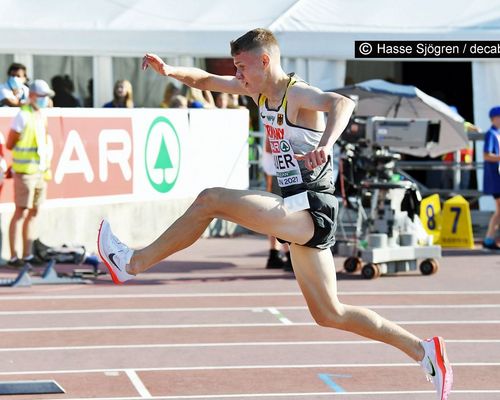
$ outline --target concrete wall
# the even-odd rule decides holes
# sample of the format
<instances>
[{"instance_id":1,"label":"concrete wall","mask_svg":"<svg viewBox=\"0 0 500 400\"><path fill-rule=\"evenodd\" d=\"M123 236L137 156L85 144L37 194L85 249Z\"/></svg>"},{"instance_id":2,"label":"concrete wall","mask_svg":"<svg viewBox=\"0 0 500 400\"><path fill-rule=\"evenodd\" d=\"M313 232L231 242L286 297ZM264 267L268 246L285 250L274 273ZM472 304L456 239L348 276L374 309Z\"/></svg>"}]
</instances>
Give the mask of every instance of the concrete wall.
<instances>
[{"instance_id":1,"label":"concrete wall","mask_svg":"<svg viewBox=\"0 0 500 400\"><path fill-rule=\"evenodd\" d=\"M119 203L96 205L57 207L42 207L38 219L36 236L44 243L51 246L59 246L63 244L73 244L84 245L88 251L97 254L96 242L98 229L101 219L105 218L109 220L113 230L122 241L128 245L135 248L145 246L155 239L183 213L195 199L193 198L162 201L152 201ZM238 226L226 221L214 220L205 232L203 236L224 236L233 234ZM8 211L0 214L2 243L1 255L3 259L10 259L8 232L12 212Z\"/></svg>"}]
</instances>

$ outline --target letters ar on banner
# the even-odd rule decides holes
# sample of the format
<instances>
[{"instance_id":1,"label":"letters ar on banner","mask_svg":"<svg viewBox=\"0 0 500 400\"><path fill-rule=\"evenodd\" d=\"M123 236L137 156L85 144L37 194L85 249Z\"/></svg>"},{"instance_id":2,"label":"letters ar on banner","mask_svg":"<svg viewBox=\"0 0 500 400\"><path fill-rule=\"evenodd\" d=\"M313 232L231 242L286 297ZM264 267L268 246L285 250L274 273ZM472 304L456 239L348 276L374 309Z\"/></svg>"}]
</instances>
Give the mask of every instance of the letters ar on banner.
<instances>
[{"instance_id":1,"label":"letters ar on banner","mask_svg":"<svg viewBox=\"0 0 500 400\"><path fill-rule=\"evenodd\" d=\"M53 179L49 183L47 201L78 200L85 203L85 199L93 199L94 204L104 197L125 200L153 199L166 196L179 198L195 195L208 184L238 188L248 188L248 112L244 110L196 110L192 111L184 110L139 109L131 110L83 109L54 109L46 110L48 118L49 144ZM13 118L20 109L2 109L0 113L0 142L5 143ZM13 202L12 180L6 180L0 198L0 204ZM7 164L11 164L11 152L3 149ZM222 164L233 165L232 169L218 167ZM206 151L217 148L217 152ZM218 157L214 163L214 153Z\"/></svg>"}]
</instances>

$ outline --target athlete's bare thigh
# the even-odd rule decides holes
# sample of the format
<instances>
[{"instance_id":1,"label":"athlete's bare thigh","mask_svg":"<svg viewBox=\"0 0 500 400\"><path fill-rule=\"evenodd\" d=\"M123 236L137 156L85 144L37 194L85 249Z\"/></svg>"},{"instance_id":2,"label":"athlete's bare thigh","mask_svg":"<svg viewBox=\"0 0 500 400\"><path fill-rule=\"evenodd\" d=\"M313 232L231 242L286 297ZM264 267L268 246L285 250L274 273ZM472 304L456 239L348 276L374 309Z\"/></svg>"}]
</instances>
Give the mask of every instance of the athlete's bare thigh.
<instances>
[{"instance_id":1,"label":"athlete's bare thigh","mask_svg":"<svg viewBox=\"0 0 500 400\"><path fill-rule=\"evenodd\" d=\"M303 244L308 242L312 237L314 233L314 225L310 214L306 210L291 213L286 209L282 198L271 193L258 191L224 189L224 188L210 189L216 192L214 200L216 203L214 216L234 222L256 232L274 236L293 243Z\"/></svg>"}]
</instances>

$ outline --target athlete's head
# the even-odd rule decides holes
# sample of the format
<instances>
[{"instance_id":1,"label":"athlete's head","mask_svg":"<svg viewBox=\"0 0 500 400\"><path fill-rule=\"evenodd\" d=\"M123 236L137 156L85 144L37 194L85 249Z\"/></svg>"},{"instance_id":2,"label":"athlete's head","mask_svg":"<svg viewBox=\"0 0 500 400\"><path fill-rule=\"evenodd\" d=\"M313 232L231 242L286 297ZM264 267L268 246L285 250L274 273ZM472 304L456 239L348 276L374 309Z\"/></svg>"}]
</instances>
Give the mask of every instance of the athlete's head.
<instances>
[{"instance_id":1,"label":"athlete's head","mask_svg":"<svg viewBox=\"0 0 500 400\"><path fill-rule=\"evenodd\" d=\"M248 32L230 43L234 63L237 69L236 76L248 91L256 93L261 92L266 78L275 65L279 65L280 61L280 52L278 43L272 32L266 29L260 28Z\"/></svg>"},{"instance_id":2,"label":"athlete's head","mask_svg":"<svg viewBox=\"0 0 500 400\"><path fill-rule=\"evenodd\" d=\"M264 50L269 53L273 53L277 52L279 56L279 45L273 33L267 29L261 28L257 28L246 33L237 39L230 42L231 50L231 54L233 57L243 52L247 52L257 50Z\"/></svg>"}]
</instances>

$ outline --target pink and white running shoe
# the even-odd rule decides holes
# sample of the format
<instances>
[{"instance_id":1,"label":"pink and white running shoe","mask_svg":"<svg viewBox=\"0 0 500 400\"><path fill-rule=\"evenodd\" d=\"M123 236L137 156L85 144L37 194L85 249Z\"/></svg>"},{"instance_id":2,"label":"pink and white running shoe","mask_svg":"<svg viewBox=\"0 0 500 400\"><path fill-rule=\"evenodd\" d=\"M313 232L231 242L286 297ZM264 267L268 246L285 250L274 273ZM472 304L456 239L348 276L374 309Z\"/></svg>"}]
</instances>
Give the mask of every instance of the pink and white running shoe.
<instances>
[{"instance_id":1,"label":"pink and white running shoe","mask_svg":"<svg viewBox=\"0 0 500 400\"><path fill-rule=\"evenodd\" d=\"M437 394L437 400L447 400L449 394L453 383L453 373L451 365L448 360L446 352L444 340L440 337L433 337L435 338L425 340L421 342L425 352L424 358L420 363L426 374L428 380L434 384Z\"/></svg>"},{"instance_id":2,"label":"pink and white running shoe","mask_svg":"<svg viewBox=\"0 0 500 400\"><path fill-rule=\"evenodd\" d=\"M134 275L127 273L126 267L129 263L133 253L133 250L128 247L119 240L112 232L109 224L105 219L101 223L99 230L97 244L99 254L104 263L107 267L115 284L120 284L135 277Z\"/></svg>"}]
</instances>

